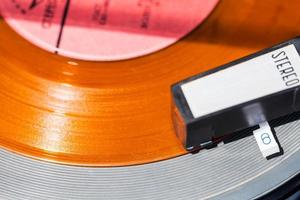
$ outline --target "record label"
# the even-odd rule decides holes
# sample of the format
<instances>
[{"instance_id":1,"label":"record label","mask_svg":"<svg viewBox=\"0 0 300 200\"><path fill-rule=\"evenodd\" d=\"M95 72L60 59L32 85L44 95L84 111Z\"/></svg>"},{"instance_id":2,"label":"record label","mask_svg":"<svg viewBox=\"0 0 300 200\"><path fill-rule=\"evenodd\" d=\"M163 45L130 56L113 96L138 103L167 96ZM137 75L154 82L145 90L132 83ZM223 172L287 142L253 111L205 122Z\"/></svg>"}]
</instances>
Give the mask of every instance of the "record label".
<instances>
[{"instance_id":1,"label":"record label","mask_svg":"<svg viewBox=\"0 0 300 200\"><path fill-rule=\"evenodd\" d=\"M179 0L136 0L132 1L116 0L95 0L91 1L69 0L3 0L0 6L1 14L9 25L21 35L34 44L48 51L72 58L95 61L107 61L127 59L137 57L157 51L170 45L177 41L191 31L205 19L216 5L219 0L204 0L200 1L196 0L183 1Z\"/></svg>"}]
</instances>

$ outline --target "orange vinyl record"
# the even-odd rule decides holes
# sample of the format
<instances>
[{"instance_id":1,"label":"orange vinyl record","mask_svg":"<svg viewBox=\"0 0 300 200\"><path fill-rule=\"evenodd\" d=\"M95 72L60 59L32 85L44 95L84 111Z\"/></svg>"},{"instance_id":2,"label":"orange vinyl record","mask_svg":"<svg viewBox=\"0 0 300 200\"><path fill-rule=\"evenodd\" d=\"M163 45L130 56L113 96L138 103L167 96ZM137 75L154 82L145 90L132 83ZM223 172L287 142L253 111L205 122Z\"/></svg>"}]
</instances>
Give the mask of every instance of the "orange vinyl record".
<instances>
[{"instance_id":1,"label":"orange vinyl record","mask_svg":"<svg viewBox=\"0 0 300 200\"><path fill-rule=\"evenodd\" d=\"M90 166L121 166L148 163L176 157L186 153L174 131L172 120L170 85L192 75L202 72L258 50L295 36L300 32L299 24L300 18L297 13L300 2L295 0L289 2L268 0L264 1L253 0L245 1L224 0L208 6L201 18L196 18L186 31L178 34L174 30L163 35L159 30L154 28L147 38L152 42L146 42L139 36L145 34L130 27L111 27L113 35L106 35L107 29L102 34L109 38L120 32L126 36L126 41L120 40L115 46L124 50L115 52L108 48L110 44L97 40L98 44L108 45L95 50L91 55L86 48L76 49L76 41L86 37L95 37L87 29L93 30L93 25L87 25L74 16L67 26L75 28L70 33L80 33L81 37L68 36L71 40L65 43L67 35L62 35L60 46L44 33L38 31L35 27L31 29L22 29L25 23L30 24L40 20L39 15L33 15L24 21L21 14L39 6L43 9L50 8L45 2L43 6L25 0L13 6L21 12L14 15L10 12L5 12L7 7L0 6L3 16L0 22L0 128L0 145L4 148L27 156L59 163ZM143 6L141 28L148 25L143 24L154 10L152 6L163 6L164 1L160 0L153 5ZM67 23L62 16L52 20L55 31L62 32L61 23ZM98 12L94 4L93 11L99 23L107 23L105 14ZM113 6L113 1L100 1L103 8L108 9L108 5ZM175 19L166 22L175 24L169 30L181 21L177 14ZM64 14L68 5L66 0L64 6L58 6ZM202 22L200 26L190 34L182 37ZM127 9L115 9L126 14L121 16L126 16ZM49 20L49 16L44 14L42 20ZM140 43L134 43L133 34ZM78 9L71 6L69 12ZM186 3L188 8L195 7ZM181 12L190 12L188 9ZM122 48L126 44L128 48Z\"/></svg>"}]
</instances>

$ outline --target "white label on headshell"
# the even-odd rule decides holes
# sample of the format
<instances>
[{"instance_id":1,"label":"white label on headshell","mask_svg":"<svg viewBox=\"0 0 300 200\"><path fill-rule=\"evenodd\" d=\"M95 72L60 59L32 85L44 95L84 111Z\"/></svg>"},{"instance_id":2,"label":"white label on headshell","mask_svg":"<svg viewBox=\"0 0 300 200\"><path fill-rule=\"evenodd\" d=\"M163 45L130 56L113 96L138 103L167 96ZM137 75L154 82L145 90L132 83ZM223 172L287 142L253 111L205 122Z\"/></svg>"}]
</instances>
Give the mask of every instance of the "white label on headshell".
<instances>
[{"instance_id":1,"label":"white label on headshell","mask_svg":"<svg viewBox=\"0 0 300 200\"><path fill-rule=\"evenodd\" d=\"M194 118L197 118L203 116L243 103L265 96L279 92L292 87L299 86L300 84L300 57L294 45L289 45L273 51L259 56L217 72L207 75L181 85L181 88Z\"/></svg>"}]
</instances>

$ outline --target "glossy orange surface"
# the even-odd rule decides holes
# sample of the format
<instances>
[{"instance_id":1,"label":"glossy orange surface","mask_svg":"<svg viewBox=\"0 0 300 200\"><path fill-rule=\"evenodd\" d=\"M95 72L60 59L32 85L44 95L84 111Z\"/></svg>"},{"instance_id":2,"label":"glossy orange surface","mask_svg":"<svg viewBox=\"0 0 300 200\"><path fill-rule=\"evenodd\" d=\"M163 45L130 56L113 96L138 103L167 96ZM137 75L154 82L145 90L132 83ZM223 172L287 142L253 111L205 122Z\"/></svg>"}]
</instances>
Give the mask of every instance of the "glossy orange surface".
<instances>
[{"instance_id":1,"label":"glossy orange surface","mask_svg":"<svg viewBox=\"0 0 300 200\"><path fill-rule=\"evenodd\" d=\"M136 59L119 62L90 62L74 60L48 53L32 45L13 32L2 19L0 23L0 146L22 154L40 159L69 164L96 166L120 166L147 163L175 157L186 153L175 135L171 118L171 105L170 88L171 84L194 74L202 72L240 57L298 35L300 31L300 1L294 0L287 1L273 0L246 0L242 1L228 0L223 0L209 18L198 29L178 43L160 52Z\"/></svg>"}]
</instances>

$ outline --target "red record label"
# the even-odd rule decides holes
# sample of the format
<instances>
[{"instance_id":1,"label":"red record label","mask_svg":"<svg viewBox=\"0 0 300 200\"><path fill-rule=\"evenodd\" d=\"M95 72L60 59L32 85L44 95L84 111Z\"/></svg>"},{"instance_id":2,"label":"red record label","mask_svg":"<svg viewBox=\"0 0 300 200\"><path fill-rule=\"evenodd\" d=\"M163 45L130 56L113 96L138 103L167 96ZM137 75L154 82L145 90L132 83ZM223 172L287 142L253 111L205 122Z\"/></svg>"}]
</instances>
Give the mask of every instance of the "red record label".
<instances>
[{"instance_id":1,"label":"red record label","mask_svg":"<svg viewBox=\"0 0 300 200\"><path fill-rule=\"evenodd\" d=\"M154 52L174 43L191 31L205 19L217 4L218 0L190 0L186 1L178 0L95 0L88 1L73 0L2 0L0 6L1 14L9 25L22 36L34 44L48 51L72 58L95 61L109 61L133 58Z\"/></svg>"}]
</instances>

